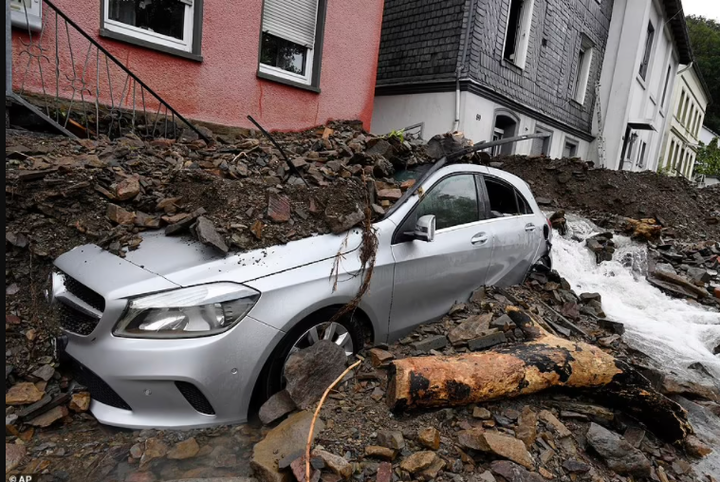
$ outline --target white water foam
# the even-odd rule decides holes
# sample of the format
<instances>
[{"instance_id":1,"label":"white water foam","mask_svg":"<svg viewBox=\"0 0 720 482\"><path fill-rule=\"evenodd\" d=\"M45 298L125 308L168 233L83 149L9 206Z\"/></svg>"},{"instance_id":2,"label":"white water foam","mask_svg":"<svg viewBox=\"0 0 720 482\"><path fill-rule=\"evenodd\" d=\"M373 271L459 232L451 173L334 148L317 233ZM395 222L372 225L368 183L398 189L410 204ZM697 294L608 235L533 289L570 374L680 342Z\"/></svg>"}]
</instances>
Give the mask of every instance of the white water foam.
<instances>
[{"instance_id":1,"label":"white water foam","mask_svg":"<svg viewBox=\"0 0 720 482\"><path fill-rule=\"evenodd\" d=\"M709 311L701 306L682 300L669 297L645 280L647 253L646 247L621 236L613 237L617 250L613 256L613 261L596 264L595 257L585 246L585 239L602 231L589 221L575 216L568 216L568 233L563 237L556 232L553 241L553 266L572 286L577 293L596 292L601 294L603 309L609 319L624 323L627 332L622 337L632 347L646 354L665 372L679 375L679 379L690 380L705 384L716 384L720 377L720 357L713 355L711 350L720 343L720 313ZM715 381L688 366L697 362L701 363L714 377Z\"/></svg>"}]
</instances>

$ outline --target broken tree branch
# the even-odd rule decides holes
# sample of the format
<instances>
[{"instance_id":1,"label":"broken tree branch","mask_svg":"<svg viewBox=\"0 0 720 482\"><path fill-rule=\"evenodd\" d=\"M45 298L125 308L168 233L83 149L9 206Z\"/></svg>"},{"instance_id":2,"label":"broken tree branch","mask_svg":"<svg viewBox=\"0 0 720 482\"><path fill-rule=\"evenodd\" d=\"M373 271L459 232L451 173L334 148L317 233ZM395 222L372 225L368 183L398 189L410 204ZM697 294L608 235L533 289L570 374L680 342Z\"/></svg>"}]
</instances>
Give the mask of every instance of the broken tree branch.
<instances>
[{"instance_id":1,"label":"broken tree branch","mask_svg":"<svg viewBox=\"0 0 720 482\"><path fill-rule=\"evenodd\" d=\"M551 335L544 330L526 314L511 306L507 313L526 335L528 342L481 352L454 356L414 357L394 361L391 366L391 377L387 393L387 401L390 408L397 411L414 408L464 405L535 393L553 387L576 389L595 389L598 394L628 411L654 428L658 434L672 441L680 440L693 431L687 421L687 413L682 407L653 389L649 381L627 364L602 351L599 347L582 342L576 342Z\"/></svg>"},{"instance_id":2,"label":"broken tree branch","mask_svg":"<svg viewBox=\"0 0 720 482\"><path fill-rule=\"evenodd\" d=\"M348 367L341 375L340 374L325 391L318 404L311 422L306 448L305 455L306 475L305 480L310 481L311 470L310 461L310 452L311 452L313 436L315 424L321 409L327 397L332 389L343 380L348 373L361 364L363 360L361 359Z\"/></svg>"}]
</instances>

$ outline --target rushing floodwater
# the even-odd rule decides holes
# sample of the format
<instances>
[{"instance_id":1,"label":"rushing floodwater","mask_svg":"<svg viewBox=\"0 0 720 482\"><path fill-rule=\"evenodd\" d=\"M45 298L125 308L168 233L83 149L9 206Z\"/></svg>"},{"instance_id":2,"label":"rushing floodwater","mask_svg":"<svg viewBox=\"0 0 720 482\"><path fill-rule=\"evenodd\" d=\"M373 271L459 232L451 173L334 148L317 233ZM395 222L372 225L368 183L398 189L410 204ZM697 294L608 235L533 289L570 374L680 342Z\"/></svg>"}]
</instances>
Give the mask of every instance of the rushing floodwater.
<instances>
[{"instance_id":1,"label":"rushing floodwater","mask_svg":"<svg viewBox=\"0 0 720 482\"><path fill-rule=\"evenodd\" d=\"M667 373L674 373L679 380L691 380L707 385L717 385L720 378L720 356L712 355L712 349L720 343L720 313L708 311L701 306L667 296L645 280L647 265L647 249L623 236L614 236L617 249L613 256L613 261L596 264L594 255L585 247L585 238L603 231L587 220L568 215L568 232L564 238L555 232L553 248L554 266L561 275L568 280L576 292L599 292L602 297L602 305L608 319L624 323L626 331L622 338L632 347L648 355L657 367ZM696 472L718 475L720 471L720 420L705 409L691 402L682 402L689 411L690 420L697 434L716 450L712 455L696 464ZM714 379L688 366L698 362L712 375Z\"/></svg>"}]
</instances>

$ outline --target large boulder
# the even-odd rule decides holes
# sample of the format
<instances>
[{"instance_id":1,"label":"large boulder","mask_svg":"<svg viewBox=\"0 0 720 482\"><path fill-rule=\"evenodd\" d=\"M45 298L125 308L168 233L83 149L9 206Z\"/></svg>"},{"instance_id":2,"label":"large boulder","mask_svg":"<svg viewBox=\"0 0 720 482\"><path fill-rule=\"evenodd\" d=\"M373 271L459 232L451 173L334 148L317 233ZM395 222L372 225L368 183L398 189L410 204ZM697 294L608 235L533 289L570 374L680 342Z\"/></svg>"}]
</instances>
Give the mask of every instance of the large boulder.
<instances>
[{"instance_id":1,"label":"large boulder","mask_svg":"<svg viewBox=\"0 0 720 482\"><path fill-rule=\"evenodd\" d=\"M321 398L324 392L345 369L347 359L344 348L328 340L321 340L311 346L290 356L286 364L284 373L287 382L286 389L296 406L303 410L308 409Z\"/></svg>"},{"instance_id":2,"label":"large boulder","mask_svg":"<svg viewBox=\"0 0 720 482\"><path fill-rule=\"evenodd\" d=\"M621 475L629 474L639 477L650 477L651 471L651 466L650 462L641 451L631 445L619 435L614 433L595 423L591 423L590 427L586 435L587 442L605 461L608 467L612 470Z\"/></svg>"},{"instance_id":3,"label":"large boulder","mask_svg":"<svg viewBox=\"0 0 720 482\"><path fill-rule=\"evenodd\" d=\"M282 471L279 467L279 462L283 459L296 453L300 455L305 448L313 414L307 411L303 411L292 415L268 433L265 439L255 445L251 465L257 478L263 482L291 482L293 478L292 473L286 469ZM315 436L324 429L324 423L319 418L315 424L313 436Z\"/></svg>"}]
</instances>

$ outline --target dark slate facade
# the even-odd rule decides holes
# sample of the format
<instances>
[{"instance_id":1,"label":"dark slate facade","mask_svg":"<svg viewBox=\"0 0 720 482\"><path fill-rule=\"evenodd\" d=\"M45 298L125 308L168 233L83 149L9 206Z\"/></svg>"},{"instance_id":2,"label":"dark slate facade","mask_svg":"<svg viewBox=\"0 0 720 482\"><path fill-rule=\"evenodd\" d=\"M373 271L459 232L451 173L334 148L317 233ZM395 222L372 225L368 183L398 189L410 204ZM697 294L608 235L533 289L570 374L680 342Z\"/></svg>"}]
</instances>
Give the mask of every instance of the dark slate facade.
<instances>
[{"instance_id":1,"label":"dark slate facade","mask_svg":"<svg viewBox=\"0 0 720 482\"><path fill-rule=\"evenodd\" d=\"M523 70L503 59L503 50L510 0L420 0L386 0L378 70L377 95L454 90L457 75L463 88L551 125L572 131L589 141L594 103L595 84L599 80L614 0L535 0L526 62ZM585 102L582 106L572 100L572 89L579 50L583 34L593 43L594 50Z\"/></svg>"},{"instance_id":2,"label":"dark slate facade","mask_svg":"<svg viewBox=\"0 0 720 482\"><path fill-rule=\"evenodd\" d=\"M378 67L378 83L418 82L442 79L454 79L459 57L464 18L467 10L467 0L385 0Z\"/></svg>"}]
</instances>

